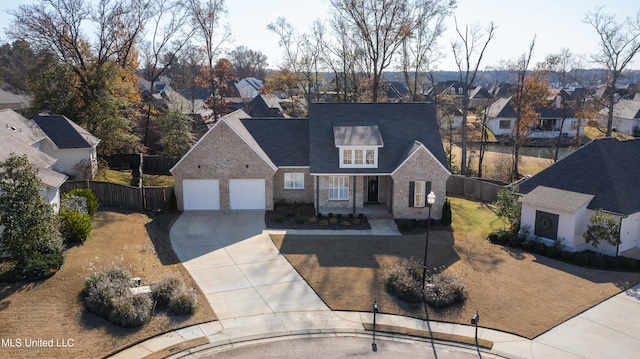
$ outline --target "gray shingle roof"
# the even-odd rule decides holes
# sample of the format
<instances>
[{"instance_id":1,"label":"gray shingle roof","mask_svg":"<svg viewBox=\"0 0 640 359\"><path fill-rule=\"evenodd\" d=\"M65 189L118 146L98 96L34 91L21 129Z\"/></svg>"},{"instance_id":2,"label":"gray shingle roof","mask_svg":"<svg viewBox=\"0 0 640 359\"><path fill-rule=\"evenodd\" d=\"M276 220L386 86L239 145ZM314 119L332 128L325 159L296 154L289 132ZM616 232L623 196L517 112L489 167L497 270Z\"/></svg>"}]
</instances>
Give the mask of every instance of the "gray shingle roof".
<instances>
[{"instance_id":1,"label":"gray shingle roof","mask_svg":"<svg viewBox=\"0 0 640 359\"><path fill-rule=\"evenodd\" d=\"M347 122L341 123L334 123L333 127L334 135L334 142L336 147L349 146L375 146L382 147L384 143L378 127L376 124L363 124L359 125L355 124L351 124Z\"/></svg>"},{"instance_id":2,"label":"gray shingle roof","mask_svg":"<svg viewBox=\"0 0 640 359\"><path fill-rule=\"evenodd\" d=\"M543 186L596 196L587 207L591 209L602 209L612 212L627 215L640 212L640 187L637 182L640 177L640 140L620 141L614 138L604 138L594 140L536 175L522 182L519 186L521 193L529 193L539 186Z\"/></svg>"},{"instance_id":3,"label":"gray shingle roof","mask_svg":"<svg viewBox=\"0 0 640 359\"><path fill-rule=\"evenodd\" d=\"M258 119L242 119L241 121L251 135L272 161L278 166L309 166L309 119L286 119L278 118L266 119L262 118Z\"/></svg>"},{"instance_id":4,"label":"gray shingle roof","mask_svg":"<svg viewBox=\"0 0 640 359\"><path fill-rule=\"evenodd\" d=\"M41 130L35 122L26 118L14 111L9 109L0 110L0 130L9 133L22 142L27 144L32 145L46 138L46 134Z\"/></svg>"},{"instance_id":5,"label":"gray shingle roof","mask_svg":"<svg viewBox=\"0 0 640 359\"><path fill-rule=\"evenodd\" d=\"M522 203L549 209L557 210L568 213L574 213L583 206L591 201L594 197L593 195L585 194L542 186L538 186L522 198L520 200Z\"/></svg>"},{"instance_id":6,"label":"gray shingle roof","mask_svg":"<svg viewBox=\"0 0 640 359\"><path fill-rule=\"evenodd\" d=\"M391 173L406 157L409 150L414 144L416 140L424 144L429 151L448 169L448 167L436 118L434 105L430 103L318 103L310 105L309 116L309 133L310 165L311 173ZM376 123L385 146L378 149L378 168L339 168L339 152L335 145L333 128L334 124L343 124L347 122L356 125L369 126Z\"/></svg>"},{"instance_id":7,"label":"gray shingle roof","mask_svg":"<svg viewBox=\"0 0 640 359\"><path fill-rule=\"evenodd\" d=\"M92 148L98 145L100 140L81 127L74 123L64 116L60 115L39 115L34 118L34 120L38 125L58 148L62 149L85 148Z\"/></svg>"}]
</instances>

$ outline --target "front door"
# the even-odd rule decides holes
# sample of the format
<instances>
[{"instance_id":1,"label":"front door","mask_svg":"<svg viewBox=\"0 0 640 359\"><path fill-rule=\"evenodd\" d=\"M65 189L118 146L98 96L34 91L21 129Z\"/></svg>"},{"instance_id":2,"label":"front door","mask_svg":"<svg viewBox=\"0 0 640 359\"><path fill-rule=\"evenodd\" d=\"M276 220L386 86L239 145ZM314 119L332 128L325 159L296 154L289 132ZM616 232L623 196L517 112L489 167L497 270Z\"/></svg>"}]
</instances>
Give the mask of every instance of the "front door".
<instances>
[{"instance_id":1,"label":"front door","mask_svg":"<svg viewBox=\"0 0 640 359\"><path fill-rule=\"evenodd\" d=\"M368 177L368 193L367 202L378 202L378 178L377 176L375 177Z\"/></svg>"}]
</instances>

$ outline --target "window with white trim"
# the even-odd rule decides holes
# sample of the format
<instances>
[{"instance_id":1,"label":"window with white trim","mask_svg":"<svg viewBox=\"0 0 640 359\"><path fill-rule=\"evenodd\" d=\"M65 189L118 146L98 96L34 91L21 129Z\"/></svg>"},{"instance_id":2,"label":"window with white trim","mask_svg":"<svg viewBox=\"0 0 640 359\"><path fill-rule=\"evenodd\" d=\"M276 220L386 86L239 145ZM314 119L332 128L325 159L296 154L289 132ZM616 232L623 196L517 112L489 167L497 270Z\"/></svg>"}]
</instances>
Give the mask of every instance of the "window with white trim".
<instances>
[{"instance_id":1,"label":"window with white trim","mask_svg":"<svg viewBox=\"0 0 640 359\"><path fill-rule=\"evenodd\" d=\"M415 182L414 193L414 207L423 207L425 206L426 192L426 181L417 181Z\"/></svg>"},{"instance_id":2,"label":"window with white trim","mask_svg":"<svg viewBox=\"0 0 640 359\"><path fill-rule=\"evenodd\" d=\"M340 148L340 168L354 167L365 168L367 167L372 168L376 168L378 165L378 147L367 147L355 148Z\"/></svg>"},{"instance_id":3,"label":"window with white trim","mask_svg":"<svg viewBox=\"0 0 640 359\"><path fill-rule=\"evenodd\" d=\"M499 125L499 129L511 129L511 120L500 120Z\"/></svg>"},{"instance_id":4,"label":"window with white trim","mask_svg":"<svg viewBox=\"0 0 640 359\"><path fill-rule=\"evenodd\" d=\"M304 189L304 174L302 173L285 173L284 176L284 189Z\"/></svg>"},{"instance_id":5,"label":"window with white trim","mask_svg":"<svg viewBox=\"0 0 640 359\"><path fill-rule=\"evenodd\" d=\"M349 176L329 176L329 200L349 200Z\"/></svg>"}]
</instances>

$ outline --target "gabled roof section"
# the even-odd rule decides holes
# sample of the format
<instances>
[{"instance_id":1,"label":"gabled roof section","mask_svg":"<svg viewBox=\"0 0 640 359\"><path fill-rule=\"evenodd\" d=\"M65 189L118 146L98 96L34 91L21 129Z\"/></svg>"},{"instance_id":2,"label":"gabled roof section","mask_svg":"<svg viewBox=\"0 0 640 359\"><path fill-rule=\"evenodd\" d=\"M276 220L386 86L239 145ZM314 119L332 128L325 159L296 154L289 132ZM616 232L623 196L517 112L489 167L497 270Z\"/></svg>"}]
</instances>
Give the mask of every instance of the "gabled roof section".
<instances>
[{"instance_id":1,"label":"gabled roof section","mask_svg":"<svg viewBox=\"0 0 640 359\"><path fill-rule=\"evenodd\" d=\"M604 138L594 140L581 148L532 177L522 182L519 186L521 193L529 193L537 187L542 186L595 196L587 208L593 209L603 209L610 212L626 215L640 212L640 187L637 180L640 176L640 140L620 141L614 138Z\"/></svg>"},{"instance_id":2,"label":"gabled roof section","mask_svg":"<svg viewBox=\"0 0 640 359\"><path fill-rule=\"evenodd\" d=\"M261 147L255 139L247 129L242 123L238 117L232 116L219 118L219 121L226 123L235 133L243 139L245 143L255 151L274 171L278 168Z\"/></svg>"},{"instance_id":3,"label":"gabled roof section","mask_svg":"<svg viewBox=\"0 0 640 359\"><path fill-rule=\"evenodd\" d=\"M360 146L383 147L384 143L377 124L372 123L368 124L365 123L361 124L352 124L348 122L338 122L333 125L334 142L336 147L351 146Z\"/></svg>"},{"instance_id":4,"label":"gabled roof section","mask_svg":"<svg viewBox=\"0 0 640 359\"><path fill-rule=\"evenodd\" d=\"M100 140L78 125L64 116L60 115L38 115L33 119L37 124L59 149L69 149L94 148L99 144Z\"/></svg>"},{"instance_id":5,"label":"gabled roof section","mask_svg":"<svg viewBox=\"0 0 640 359\"><path fill-rule=\"evenodd\" d=\"M405 153L403 157L401 158L401 162L397 165L393 172L391 173L392 175L406 163L413 156L421 149L425 151L432 156L437 160L433 154L428 150L424 144L416 140L408 149ZM449 168L440 163L444 170L451 174Z\"/></svg>"},{"instance_id":6,"label":"gabled roof section","mask_svg":"<svg viewBox=\"0 0 640 359\"><path fill-rule=\"evenodd\" d=\"M511 118L516 116L515 112L513 108L510 104L511 96L506 98L498 98L495 102L491 104L487 110L487 115L491 118L496 118L500 117L507 118Z\"/></svg>"},{"instance_id":7,"label":"gabled roof section","mask_svg":"<svg viewBox=\"0 0 640 359\"><path fill-rule=\"evenodd\" d=\"M617 103L614 104L613 117L621 119L640 119L640 101L624 99L620 99ZM606 108L598 112L603 115L608 115L608 109Z\"/></svg>"},{"instance_id":8,"label":"gabled roof section","mask_svg":"<svg viewBox=\"0 0 640 359\"><path fill-rule=\"evenodd\" d=\"M0 110L0 131L10 134L20 141L29 145L32 145L47 137L46 135L35 122L26 118L14 111L9 109Z\"/></svg>"},{"instance_id":9,"label":"gabled roof section","mask_svg":"<svg viewBox=\"0 0 640 359\"><path fill-rule=\"evenodd\" d=\"M243 125L270 159L279 167L284 166L299 166L304 167L309 166L309 120L298 118L285 119L279 118L270 118L250 119L240 119Z\"/></svg>"},{"instance_id":10,"label":"gabled roof section","mask_svg":"<svg viewBox=\"0 0 640 359\"><path fill-rule=\"evenodd\" d=\"M593 195L585 194L553 188L543 186L539 186L520 199L520 203L560 211L567 213L574 213L587 204L595 197Z\"/></svg>"},{"instance_id":11,"label":"gabled roof section","mask_svg":"<svg viewBox=\"0 0 640 359\"><path fill-rule=\"evenodd\" d=\"M431 103L316 103L310 105L309 116L309 131L310 165L311 173L391 173L406 156L408 150L416 140L421 142L445 168L449 169L435 115L435 106ZM334 124L341 125L348 123L354 126L366 126L377 125L384 144L378 151L378 168L339 168L339 150L335 147Z\"/></svg>"}]
</instances>

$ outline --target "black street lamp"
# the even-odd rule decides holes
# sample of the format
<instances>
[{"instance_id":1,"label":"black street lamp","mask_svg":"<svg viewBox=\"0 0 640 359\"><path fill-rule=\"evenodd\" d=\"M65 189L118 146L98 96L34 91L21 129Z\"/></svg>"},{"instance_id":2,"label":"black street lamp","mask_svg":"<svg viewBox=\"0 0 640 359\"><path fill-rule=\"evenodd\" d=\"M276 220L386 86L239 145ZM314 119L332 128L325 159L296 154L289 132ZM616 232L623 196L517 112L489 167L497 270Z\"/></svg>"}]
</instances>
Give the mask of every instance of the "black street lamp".
<instances>
[{"instance_id":1,"label":"black street lamp","mask_svg":"<svg viewBox=\"0 0 640 359\"><path fill-rule=\"evenodd\" d=\"M373 308L373 334L372 351L377 352L377 345L375 342L376 319L376 313L378 312L378 308L377 299L374 299Z\"/></svg>"},{"instance_id":2,"label":"black street lamp","mask_svg":"<svg viewBox=\"0 0 640 359\"><path fill-rule=\"evenodd\" d=\"M427 204L429 208L429 212L427 220L427 227L425 247L423 263L422 284L421 291L422 289L423 297L424 299L425 283L426 279L427 259L428 246L430 229L431 215L431 209L433 204L435 203L436 197L435 193L432 190L427 196Z\"/></svg>"},{"instance_id":3,"label":"black street lamp","mask_svg":"<svg viewBox=\"0 0 640 359\"><path fill-rule=\"evenodd\" d=\"M478 323L480 318L479 317L478 311L476 311L471 320L471 324L475 326L475 338L476 346L478 346Z\"/></svg>"}]
</instances>

